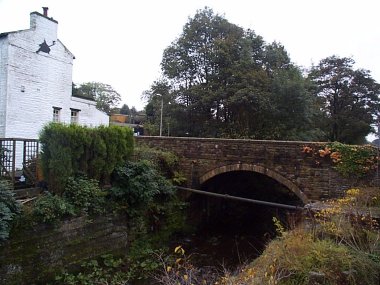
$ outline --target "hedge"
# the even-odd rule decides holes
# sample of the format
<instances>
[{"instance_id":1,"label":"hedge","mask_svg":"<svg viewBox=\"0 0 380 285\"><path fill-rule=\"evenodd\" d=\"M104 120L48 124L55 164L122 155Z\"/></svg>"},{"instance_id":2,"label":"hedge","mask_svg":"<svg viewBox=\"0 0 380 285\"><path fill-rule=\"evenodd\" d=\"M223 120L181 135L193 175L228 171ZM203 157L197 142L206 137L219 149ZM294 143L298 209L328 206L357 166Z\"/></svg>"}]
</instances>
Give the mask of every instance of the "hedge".
<instances>
[{"instance_id":1,"label":"hedge","mask_svg":"<svg viewBox=\"0 0 380 285\"><path fill-rule=\"evenodd\" d=\"M40 134L41 152L41 161L44 178L48 183L49 190L54 192L61 193L69 177L78 174L84 174L91 178L98 180L103 184L109 183L110 176L116 166L129 159L133 152L134 141L132 129L124 127L116 126L90 128L73 124L69 125L50 123L44 127Z\"/></svg>"}]
</instances>

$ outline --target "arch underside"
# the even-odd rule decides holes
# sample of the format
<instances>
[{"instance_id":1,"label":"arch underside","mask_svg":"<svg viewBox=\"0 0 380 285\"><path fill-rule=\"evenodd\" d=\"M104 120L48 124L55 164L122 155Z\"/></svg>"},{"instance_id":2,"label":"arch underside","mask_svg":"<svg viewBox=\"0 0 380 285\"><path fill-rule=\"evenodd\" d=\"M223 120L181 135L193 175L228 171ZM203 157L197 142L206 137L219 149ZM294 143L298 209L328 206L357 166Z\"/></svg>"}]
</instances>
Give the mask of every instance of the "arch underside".
<instances>
[{"instance_id":1,"label":"arch underside","mask_svg":"<svg viewBox=\"0 0 380 285\"><path fill-rule=\"evenodd\" d=\"M211 178L224 173L234 171L249 171L259 173L267 176L273 179L286 187L296 195L304 204L308 204L308 199L306 195L301 191L297 185L278 173L262 166L255 165L242 163L234 164L219 167L214 169L201 176L199 179L200 184L202 184Z\"/></svg>"}]
</instances>

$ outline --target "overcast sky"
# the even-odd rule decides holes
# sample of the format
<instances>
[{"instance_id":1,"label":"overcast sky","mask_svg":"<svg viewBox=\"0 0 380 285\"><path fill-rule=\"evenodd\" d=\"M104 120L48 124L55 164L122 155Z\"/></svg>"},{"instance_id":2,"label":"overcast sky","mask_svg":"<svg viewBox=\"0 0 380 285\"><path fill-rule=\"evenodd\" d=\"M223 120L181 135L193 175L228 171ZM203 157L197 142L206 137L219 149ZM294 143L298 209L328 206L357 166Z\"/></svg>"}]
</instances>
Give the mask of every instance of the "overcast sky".
<instances>
[{"instance_id":1,"label":"overcast sky","mask_svg":"<svg viewBox=\"0 0 380 285\"><path fill-rule=\"evenodd\" d=\"M303 67L309 67L324 58L333 55L344 57L352 57L356 62L356 67L370 70L373 78L380 83L380 0L320 0L316 1L294 0L171 0L136 0L132 1L112 0L102 1L90 0L0 0L0 33L29 28L29 13L35 11L42 13L42 6L49 6L49 16L58 21L58 37L75 56L73 71L73 81L77 84L93 81L109 84L122 95L122 103L140 110L147 104L140 97L160 75L160 64L164 49L181 34L184 25L198 10L208 6L216 13L223 15L230 22L246 29L252 29L267 42L278 41L284 46L294 63Z\"/></svg>"}]
</instances>

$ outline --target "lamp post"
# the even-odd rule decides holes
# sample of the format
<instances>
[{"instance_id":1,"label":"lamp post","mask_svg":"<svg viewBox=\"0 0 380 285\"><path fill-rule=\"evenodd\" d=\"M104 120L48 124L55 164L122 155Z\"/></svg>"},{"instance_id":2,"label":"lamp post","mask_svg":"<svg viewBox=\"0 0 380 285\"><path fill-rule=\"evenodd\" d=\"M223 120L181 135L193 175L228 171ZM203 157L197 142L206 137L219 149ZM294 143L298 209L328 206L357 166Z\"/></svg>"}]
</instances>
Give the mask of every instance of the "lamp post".
<instances>
[{"instance_id":1,"label":"lamp post","mask_svg":"<svg viewBox=\"0 0 380 285\"><path fill-rule=\"evenodd\" d=\"M167 126L167 136L170 136L170 118L170 117L166 119L168 119ZM170 111L169 107L171 104L171 102L168 102L167 108L168 107L166 112L168 113L168 109Z\"/></svg>"},{"instance_id":2,"label":"lamp post","mask_svg":"<svg viewBox=\"0 0 380 285\"><path fill-rule=\"evenodd\" d=\"M377 113L379 113L377 119L377 143L375 145L377 149L377 172L376 174L377 184L378 188L380 186L379 169L380 151L380 112Z\"/></svg>"},{"instance_id":3,"label":"lamp post","mask_svg":"<svg viewBox=\"0 0 380 285\"><path fill-rule=\"evenodd\" d=\"M162 136L162 131L163 115L163 98L162 94L157 94L155 95L161 97L161 106L160 121L160 125L159 136Z\"/></svg>"}]
</instances>

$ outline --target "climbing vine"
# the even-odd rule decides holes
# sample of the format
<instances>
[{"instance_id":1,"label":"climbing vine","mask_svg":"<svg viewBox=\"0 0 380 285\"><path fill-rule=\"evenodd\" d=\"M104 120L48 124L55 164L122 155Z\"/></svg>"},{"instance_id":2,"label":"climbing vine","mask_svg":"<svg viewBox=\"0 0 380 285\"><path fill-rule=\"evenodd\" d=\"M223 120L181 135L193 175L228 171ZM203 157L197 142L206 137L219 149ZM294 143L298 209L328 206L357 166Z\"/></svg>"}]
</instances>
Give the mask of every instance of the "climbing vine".
<instances>
[{"instance_id":1,"label":"climbing vine","mask_svg":"<svg viewBox=\"0 0 380 285\"><path fill-rule=\"evenodd\" d=\"M359 145L349 145L336 142L325 144L313 149L311 146L303 146L302 152L314 158L317 165L321 164L323 161L327 161L333 164L335 169L344 176L350 176L363 177L372 171L376 170L378 167L379 159L377 149L369 145L357 146Z\"/></svg>"}]
</instances>

